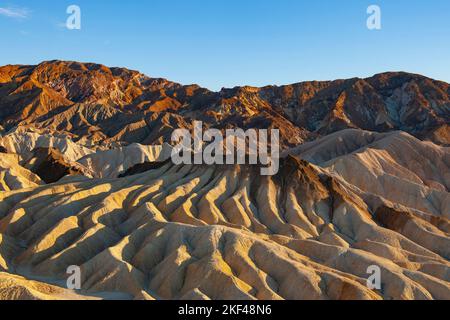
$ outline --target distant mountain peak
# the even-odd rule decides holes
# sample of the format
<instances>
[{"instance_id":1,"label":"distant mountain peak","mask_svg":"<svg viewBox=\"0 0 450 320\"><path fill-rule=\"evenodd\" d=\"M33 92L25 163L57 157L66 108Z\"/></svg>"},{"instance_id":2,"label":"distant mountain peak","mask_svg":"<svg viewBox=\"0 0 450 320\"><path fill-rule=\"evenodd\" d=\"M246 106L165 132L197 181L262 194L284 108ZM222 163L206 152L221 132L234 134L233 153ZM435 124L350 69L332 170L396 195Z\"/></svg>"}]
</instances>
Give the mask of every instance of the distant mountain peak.
<instances>
[{"instance_id":1,"label":"distant mountain peak","mask_svg":"<svg viewBox=\"0 0 450 320\"><path fill-rule=\"evenodd\" d=\"M182 119L189 123L194 119L201 120L214 127L223 128L231 126L267 128L281 126L283 144L287 146L298 144L306 139L348 128L357 128L381 132L395 130L403 130L423 139L429 139L444 145L449 144L447 130L450 120L450 84L416 74L401 72L391 72L381 73L365 79L357 78L329 81L318 81L302 82L289 85L257 87L244 86L213 92L196 85L185 86L162 78L151 78L137 71L114 67L110 68L101 64L54 60L44 62L34 66L0 66L0 125L8 129L18 125L29 125L52 128L76 134L82 137L101 131L102 139L125 140L131 142L167 141L170 136L170 129L181 125ZM164 127L149 138L150 132L137 135L122 133L129 128L139 126L144 133L147 129L136 123L155 113L162 113L172 119L167 131ZM74 113L71 108L76 105L97 106L79 120L80 114ZM164 123L144 122L151 127L162 127ZM104 109L116 110L105 115Z\"/></svg>"}]
</instances>

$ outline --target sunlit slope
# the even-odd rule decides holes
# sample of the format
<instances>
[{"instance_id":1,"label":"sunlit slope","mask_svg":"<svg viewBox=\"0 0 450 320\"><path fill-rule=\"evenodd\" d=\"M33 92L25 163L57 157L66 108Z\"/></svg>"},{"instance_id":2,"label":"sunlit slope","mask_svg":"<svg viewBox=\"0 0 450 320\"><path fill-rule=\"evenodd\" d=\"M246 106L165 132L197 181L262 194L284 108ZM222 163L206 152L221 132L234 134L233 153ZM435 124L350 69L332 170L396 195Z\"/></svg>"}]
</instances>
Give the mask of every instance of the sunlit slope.
<instances>
[{"instance_id":1,"label":"sunlit slope","mask_svg":"<svg viewBox=\"0 0 450 320\"><path fill-rule=\"evenodd\" d=\"M260 177L258 168L245 166L174 166L169 163L158 169L119 179L63 183L0 194L0 250L4 261L2 268L11 273L22 273L58 281L66 279L66 268L71 265L81 265L83 293L121 292L136 298L159 299L201 298L220 299L450 299L448 212L439 212L430 220L404 208L390 208L388 201L370 209L361 190L305 161L289 158L283 161L280 173L273 177ZM382 290L369 290L366 285L367 267L378 265L382 271ZM420 242L415 236L420 233Z\"/></svg>"}]
</instances>

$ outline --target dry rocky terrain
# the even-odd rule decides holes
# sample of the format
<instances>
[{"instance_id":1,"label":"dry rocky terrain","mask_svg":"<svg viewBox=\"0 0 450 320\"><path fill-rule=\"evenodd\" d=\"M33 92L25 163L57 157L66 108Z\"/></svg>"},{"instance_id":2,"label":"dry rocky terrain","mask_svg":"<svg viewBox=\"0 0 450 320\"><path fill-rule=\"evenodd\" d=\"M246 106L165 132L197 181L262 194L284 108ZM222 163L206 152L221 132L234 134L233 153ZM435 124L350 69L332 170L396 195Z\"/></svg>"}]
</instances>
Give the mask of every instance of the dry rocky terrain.
<instances>
[{"instance_id":1,"label":"dry rocky terrain","mask_svg":"<svg viewBox=\"0 0 450 320\"><path fill-rule=\"evenodd\" d=\"M270 86L262 88L242 87L213 92L195 85L185 86L124 69L72 62L53 61L34 66L0 66L0 299L370 299L450 299L450 85L421 76L404 73L385 73L371 78L302 83L279 87ZM262 176L256 165L174 165L170 160L170 134L177 128L191 128L192 120L202 120L206 126L220 129L235 128L281 129L282 154L279 172L273 176ZM68 266L81 267L81 290L68 290L65 286ZM370 265L381 268L381 289L371 289L366 285Z\"/></svg>"}]
</instances>

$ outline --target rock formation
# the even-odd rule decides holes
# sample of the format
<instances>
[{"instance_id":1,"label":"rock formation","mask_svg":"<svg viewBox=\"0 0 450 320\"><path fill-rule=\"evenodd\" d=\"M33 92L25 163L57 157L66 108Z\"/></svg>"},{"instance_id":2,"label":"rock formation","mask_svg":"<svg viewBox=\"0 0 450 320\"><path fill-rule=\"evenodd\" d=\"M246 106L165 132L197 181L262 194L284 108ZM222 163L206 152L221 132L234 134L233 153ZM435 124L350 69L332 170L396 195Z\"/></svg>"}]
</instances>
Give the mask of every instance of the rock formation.
<instances>
[{"instance_id":1,"label":"rock formation","mask_svg":"<svg viewBox=\"0 0 450 320\"><path fill-rule=\"evenodd\" d=\"M35 66L6 66L0 68L0 153L0 299L257 299L368 299L450 299L450 150L449 146L450 88L446 83L407 73L385 73L371 78L302 83L279 87L242 87L213 92L195 85L185 86L124 69L72 62L51 61ZM259 165L175 165L170 159L170 137L175 128L191 128L193 120L202 120L206 126L220 129L235 128L280 129L282 149L279 172L273 176L261 176ZM81 290L66 289L67 271L70 266L80 266ZM373 265L380 269L381 288L368 287L369 270Z\"/></svg>"}]
</instances>

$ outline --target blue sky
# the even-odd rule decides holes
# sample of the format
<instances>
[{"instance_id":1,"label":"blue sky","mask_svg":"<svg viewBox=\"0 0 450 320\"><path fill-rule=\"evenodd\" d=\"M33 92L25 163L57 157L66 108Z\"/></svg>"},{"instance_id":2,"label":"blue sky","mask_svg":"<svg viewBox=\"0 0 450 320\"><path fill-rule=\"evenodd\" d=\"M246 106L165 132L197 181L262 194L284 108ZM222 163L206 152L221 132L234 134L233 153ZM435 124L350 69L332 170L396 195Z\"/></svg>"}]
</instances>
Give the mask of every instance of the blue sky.
<instances>
[{"instance_id":1,"label":"blue sky","mask_svg":"<svg viewBox=\"0 0 450 320\"><path fill-rule=\"evenodd\" d=\"M135 69L154 77L163 77L185 84L196 83L214 90L241 85L287 84L307 80L322 80L370 76L379 72L399 70L420 73L450 83L450 0L317 0L313 1L297 0L132 0L125 1L111 0L26 0L0 0L0 35L2 46L0 53L0 64L35 64L44 60L59 59L101 63L110 66L121 66ZM82 30L68 30L63 26L67 18L66 9L71 3L80 6L82 14ZM372 4L378 4L382 11L382 29L377 31L367 30L367 7Z\"/></svg>"}]
</instances>

